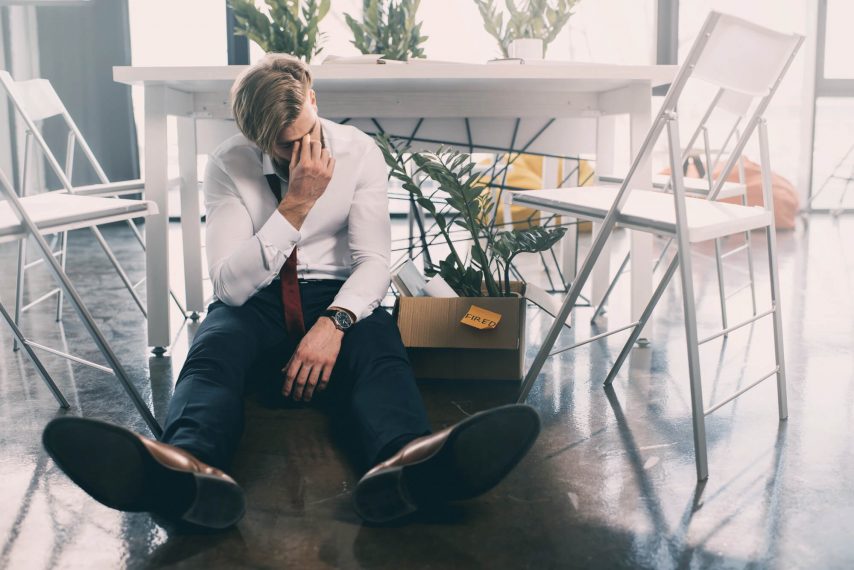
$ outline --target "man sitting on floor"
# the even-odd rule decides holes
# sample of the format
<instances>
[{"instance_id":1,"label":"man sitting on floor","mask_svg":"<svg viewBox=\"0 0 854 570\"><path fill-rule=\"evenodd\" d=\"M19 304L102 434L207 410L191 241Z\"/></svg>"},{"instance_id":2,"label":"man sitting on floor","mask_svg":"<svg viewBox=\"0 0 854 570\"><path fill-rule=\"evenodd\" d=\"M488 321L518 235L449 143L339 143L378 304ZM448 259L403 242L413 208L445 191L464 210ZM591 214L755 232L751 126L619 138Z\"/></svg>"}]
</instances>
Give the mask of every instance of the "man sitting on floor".
<instances>
[{"instance_id":1,"label":"man sitting on floor","mask_svg":"<svg viewBox=\"0 0 854 570\"><path fill-rule=\"evenodd\" d=\"M248 382L259 381L294 400L307 402L323 393L344 405L369 470L354 489L354 508L368 522L392 521L431 503L475 497L494 487L522 458L539 434L539 417L529 406L511 405L482 412L433 435L399 332L390 315L379 306L389 287L390 235L386 167L374 140L357 129L319 118L309 68L288 56L270 54L240 77L233 90L233 113L241 133L225 141L210 158L203 183L207 212L207 255L216 299L194 338L169 407L162 441L155 441L110 424L71 416L55 419L44 429L43 442L50 455L72 480L102 504L125 511L142 511L211 528L227 528L240 520L245 510L244 492L226 473L243 431L243 395ZM283 373L252 378L248 371L259 361L273 357Z\"/></svg>"}]
</instances>

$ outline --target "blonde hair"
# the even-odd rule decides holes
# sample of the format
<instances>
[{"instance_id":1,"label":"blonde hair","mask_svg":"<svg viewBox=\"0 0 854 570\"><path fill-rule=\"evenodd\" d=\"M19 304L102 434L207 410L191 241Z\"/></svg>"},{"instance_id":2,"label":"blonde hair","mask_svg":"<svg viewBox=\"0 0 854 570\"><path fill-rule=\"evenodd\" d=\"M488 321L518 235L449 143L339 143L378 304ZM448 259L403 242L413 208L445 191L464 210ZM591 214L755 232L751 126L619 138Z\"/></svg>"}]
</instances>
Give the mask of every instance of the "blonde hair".
<instances>
[{"instance_id":1,"label":"blonde hair","mask_svg":"<svg viewBox=\"0 0 854 570\"><path fill-rule=\"evenodd\" d=\"M254 142L265 152L270 154L282 129L292 124L301 112L312 84L311 72L306 64L290 55L270 53L248 69L238 78L232 89L232 100L233 114L239 129L248 139Z\"/></svg>"}]
</instances>

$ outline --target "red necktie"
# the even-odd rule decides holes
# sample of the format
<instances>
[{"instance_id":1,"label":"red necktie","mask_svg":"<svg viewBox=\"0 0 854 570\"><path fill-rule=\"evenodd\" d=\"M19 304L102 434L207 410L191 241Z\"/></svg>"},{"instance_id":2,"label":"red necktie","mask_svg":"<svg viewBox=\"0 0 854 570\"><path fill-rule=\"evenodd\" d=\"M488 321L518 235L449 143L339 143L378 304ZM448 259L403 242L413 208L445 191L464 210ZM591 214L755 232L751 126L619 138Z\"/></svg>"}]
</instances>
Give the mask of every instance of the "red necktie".
<instances>
[{"instance_id":1,"label":"red necktie","mask_svg":"<svg viewBox=\"0 0 854 570\"><path fill-rule=\"evenodd\" d=\"M281 291L285 324L289 337L298 341L305 333L300 293L297 275L297 247L295 246L280 271ZM271 174L265 176L273 193L278 201L281 202L281 182L277 175Z\"/></svg>"},{"instance_id":2,"label":"red necktie","mask_svg":"<svg viewBox=\"0 0 854 570\"><path fill-rule=\"evenodd\" d=\"M290 338L296 340L301 339L305 333L299 286L297 276L297 248L295 245L292 252L280 270L281 291L284 311L284 318L286 329Z\"/></svg>"}]
</instances>

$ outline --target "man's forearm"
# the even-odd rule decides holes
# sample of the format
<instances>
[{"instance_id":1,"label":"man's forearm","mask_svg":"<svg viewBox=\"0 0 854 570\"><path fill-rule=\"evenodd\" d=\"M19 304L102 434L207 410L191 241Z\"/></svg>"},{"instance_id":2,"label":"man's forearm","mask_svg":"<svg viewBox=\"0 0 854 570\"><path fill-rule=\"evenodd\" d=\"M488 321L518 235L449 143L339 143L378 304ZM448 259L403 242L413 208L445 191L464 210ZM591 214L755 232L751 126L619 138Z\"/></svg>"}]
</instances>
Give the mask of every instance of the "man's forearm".
<instances>
[{"instance_id":1,"label":"man's forearm","mask_svg":"<svg viewBox=\"0 0 854 570\"><path fill-rule=\"evenodd\" d=\"M279 213L284 216L295 229L300 230L302 225L310 210L313 204L291 198L287 194L277 208Z\"/></svg>"},{"instance_id":2,"label":"man's forearm","mask_svg":"<svg viewBox=\"0 0 854 570\"><path fill-rule=\"evenodd\" d=\"M387 263L383 260L377 259L368 259L356 266L331 303L330 308L336 307L348 311L354 319L355 322L365 317L380 304L388 289L390 282L390 276Z\"/></svg>"}]
</instances>

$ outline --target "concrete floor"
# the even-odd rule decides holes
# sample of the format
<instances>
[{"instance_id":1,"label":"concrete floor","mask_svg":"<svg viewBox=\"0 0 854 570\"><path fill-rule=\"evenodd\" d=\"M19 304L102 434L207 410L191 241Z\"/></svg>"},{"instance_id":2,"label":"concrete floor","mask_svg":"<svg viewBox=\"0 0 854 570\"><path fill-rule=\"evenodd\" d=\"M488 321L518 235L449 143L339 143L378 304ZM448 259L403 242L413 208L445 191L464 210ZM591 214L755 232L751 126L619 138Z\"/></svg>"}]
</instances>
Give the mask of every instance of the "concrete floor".
<instances>
[{"instance_id":1,"label":"concrete floor","mask_svg":"<svg viewBox=\"0 0 854 570\"><path fill-rule=\"evenodd\" d=\"M637 350L611 391L600 384L624 337L620 335L552 358L528 400L543 417L543 435L520 467L498 487L482 498L421 517L406 526L387 528L364 527L350 508L350 494L358 475L330 436L326 418L314 409L270 410L249 401L248 425L234 477L247 489L248 514L236 528L220 534L190 534L158 524L145 514L122 514L103 507L74 486L43 453L40 430L50 419L64 413L100 418L143 431L145 427L114 379L46 355L45 361L73 406L63 413L20 353L13 353L8 328L0 328L0 568L116 568L121 567L296 568L854 568L854 441L848 435L854 414L854 309L854 217L817 217L796 232L779 234L789 388L790 420L779 423L773 379L707 418L711 479L696 485L679 284L670 286L647 334L652 346ZM143 320L85 231L72 235L71 275L143 394L162 418L195 324L179 329L172 350L162 359L147 354ZM706 403L719 400L771 367L773 345L767 320L703 347ZM422 387L432 421L437 430L473 412L513 400L515 387L502 383L423 383ZM28 315L26 329L55 346L64 343L93 358L96 351L69 309L63 335L58 334L49 306ZM694 261L701 335L719 324L717 290L708 248L698 248ZM121 227L106 231L132 276L141 277L143 258ZM7 307L13 298L14 246L0 246L0 294ZM597 330L627 322L627 278ZM529 312L529 362L550 321L532 307ZM734 290L747 278L741 253L728 260L728 286ZM761 307L768 302L762 237L755 235ZM742 292L730 299L733 322L749 315L749 294ZM588 307L577 310L575 333L580 339L590 332ZM33 291L45 290L47 278L35 271L28 278ZM526 275L543 280L538 264L529 261Z\"/></svg>"}]
</instances>

